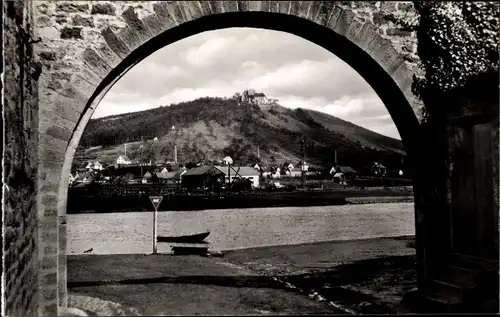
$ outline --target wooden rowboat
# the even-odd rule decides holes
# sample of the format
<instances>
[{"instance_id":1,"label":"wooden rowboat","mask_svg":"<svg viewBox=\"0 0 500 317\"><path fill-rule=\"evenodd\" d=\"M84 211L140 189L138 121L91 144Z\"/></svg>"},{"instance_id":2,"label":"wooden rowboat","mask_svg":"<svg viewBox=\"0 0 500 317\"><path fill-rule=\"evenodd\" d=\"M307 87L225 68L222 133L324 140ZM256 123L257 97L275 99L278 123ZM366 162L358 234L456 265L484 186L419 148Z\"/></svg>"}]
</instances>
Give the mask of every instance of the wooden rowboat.
<instances>
[{"instance_id":1,"label":"wooden rowboat","mask_svg":"<svg viewBox=\"0 0 500 317\"><path fill-rule=\"evenodd\" d=\"M180 243L203 243L203 241L210 233L210 231L206 232L197 234L180 236L158 236L157 238L157 242L161 242Z\"/></svg>"}]
</instances>

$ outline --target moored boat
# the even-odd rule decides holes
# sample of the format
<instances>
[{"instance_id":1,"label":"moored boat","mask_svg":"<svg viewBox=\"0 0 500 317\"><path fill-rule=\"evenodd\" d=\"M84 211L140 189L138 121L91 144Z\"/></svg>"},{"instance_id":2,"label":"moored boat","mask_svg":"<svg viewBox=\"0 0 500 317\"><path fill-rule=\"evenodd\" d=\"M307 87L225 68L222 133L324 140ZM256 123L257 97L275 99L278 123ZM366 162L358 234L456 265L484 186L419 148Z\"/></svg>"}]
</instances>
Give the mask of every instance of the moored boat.
<instances>
[{"instance_id":1,"label":"moored boat","mask_svg":"<svg viewBox=\"0 0 500 317\"><path fill-rule=\"evenodd\" d=\"M210 234L210 231L206 232L192 235L174 236L158 236L157 238L157 242L161 242L182 243L202 243L205 238Z\"/></svg>"}]
</instances>

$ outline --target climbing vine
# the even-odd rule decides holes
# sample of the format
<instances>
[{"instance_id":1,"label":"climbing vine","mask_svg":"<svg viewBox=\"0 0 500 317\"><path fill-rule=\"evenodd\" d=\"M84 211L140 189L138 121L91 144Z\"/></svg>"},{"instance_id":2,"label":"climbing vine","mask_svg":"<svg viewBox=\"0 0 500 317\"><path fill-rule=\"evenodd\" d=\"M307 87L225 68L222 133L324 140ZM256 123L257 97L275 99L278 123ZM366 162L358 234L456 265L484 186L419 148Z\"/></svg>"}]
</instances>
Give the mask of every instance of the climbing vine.
<instances>
[{"instance_id":1,"label":"climbing vine","mask_svg":"<svg viewBox=\"0 0 500 317\"><path fill-rule=\"evenodd\" d=\"M423 71L422 77L415 76L412 87L413 93L423 100L437 93L442 93L454 88L463 86L469 78L485 73L498 71L499 53L499 26L500 6L495 2L458 2L426 1L413 1L417 16L414 21L398 18L393 15L386 17L401 27L416 32L418 43L417 53L420 59L420 66ZM426 103L426 112L433 111Z\"/></svg>"}]
</instances>

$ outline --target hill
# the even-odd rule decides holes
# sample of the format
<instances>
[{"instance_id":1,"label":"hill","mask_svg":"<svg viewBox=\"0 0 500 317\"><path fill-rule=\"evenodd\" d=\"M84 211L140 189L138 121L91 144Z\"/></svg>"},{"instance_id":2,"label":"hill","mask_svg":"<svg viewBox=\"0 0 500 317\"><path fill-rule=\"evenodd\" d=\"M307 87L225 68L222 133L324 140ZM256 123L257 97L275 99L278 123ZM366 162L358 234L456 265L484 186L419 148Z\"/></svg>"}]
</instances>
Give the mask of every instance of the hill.
<instances>
[{"instance_id":1,"label":"hill","mask_svg":"<svg viewBox=\"0 0 500 317\"><path fill-rule=\"evenodd\" d=\"M301 140L305 137L305 156L308 163L316 166L327 167L333 163L335 149L339 163L359 168L376 160L397 164L404 153L401 141L387 137L325 113L304 109L289 109L276 104L259 105L248 103L238 104L237 100L209 97L138 112L116 115L90 120L84 132L76 153L74 166L81 166L85 161L97 159L105 163L114 163L119 154L123 154L127 142L127 156L133 160L139 160L141 156L141 139L143 137L142 160L155 162L159 160L172 161L174 156L174 143L177 143L178 159L180 163L220 160L228 154L237 164L249 164L259 161L258 152L261 162L283 164L286 160L295 164L301 160Z\"/></svg>"}]
</instances>

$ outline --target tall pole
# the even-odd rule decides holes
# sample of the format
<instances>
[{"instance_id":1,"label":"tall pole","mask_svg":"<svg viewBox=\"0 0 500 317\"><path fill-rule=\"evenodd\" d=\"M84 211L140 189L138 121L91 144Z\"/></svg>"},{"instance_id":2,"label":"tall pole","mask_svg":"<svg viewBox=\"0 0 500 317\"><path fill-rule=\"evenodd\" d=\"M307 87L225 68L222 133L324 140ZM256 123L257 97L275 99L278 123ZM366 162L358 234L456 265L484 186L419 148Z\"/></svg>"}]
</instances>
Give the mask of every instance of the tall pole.
<instances>
[{"instance_id":1,"label":"tall pole","mask_svg":"<svg viewBox=\"0 0 500 317\"><path fill-rule=\"evenodd\" d=\"M231 187L231 166L230 162L227 162L228 166L228 189L232 188Z\"/></svg>"},{"instance_id":2,"label":"tall pole","mask_svg":"<svg viewBox=\"0 0 500 317\"><path fill-rule=\"evenodd\" d=\"M304 181L305 175L304 171L305 157L305 142L304 137L301 142L302 159L301 170L301 183L303 189L304 187Z\"/></svg>"},{"instance_id":3,"label":"tall pole","mask_svg":"<svg viewBox=\"0 0 500 317\"><path fill-rule=\"evenodd\" d=\"M172 128L174 131L174 163L177 164L178 162L177 146L178 130L174 127L176 126L172 126Z\"/></svg>"},{"instance_id":4,"label":"tall pole","mask_svg":"<svg viewBox=\"0 0 500 317\"><path fill-rule=\"evenodd\" d=\"M143 137L141 136L140 154L140 165L141 175L141 179L143 176L143 170L142 161L143 145Z\"/></svg>"},{"instance_id":5,"label":"tall pole","mask_svg":"<svg viewBox=\"0 0 500 317\"><path fill-rule=\"evenodd\" d=\"M154 212L153 227L153 254L156 254L157 252L157 209L156 207Z\"/></svg>"}]
</instances>

